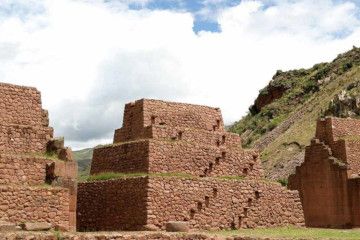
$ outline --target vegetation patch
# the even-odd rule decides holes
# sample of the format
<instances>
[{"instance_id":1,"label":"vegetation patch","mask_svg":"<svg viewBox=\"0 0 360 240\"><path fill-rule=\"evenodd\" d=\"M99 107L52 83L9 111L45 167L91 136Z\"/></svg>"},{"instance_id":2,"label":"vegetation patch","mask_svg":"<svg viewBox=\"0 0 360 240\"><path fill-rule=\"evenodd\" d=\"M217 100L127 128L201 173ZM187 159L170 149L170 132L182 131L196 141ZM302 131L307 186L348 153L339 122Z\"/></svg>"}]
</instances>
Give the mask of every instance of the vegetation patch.
<instances>
[{"instance_id":1,"label":"vegetation patch","mask_svg":"<svg viewBox=\"0 0 360 240\"><path fill-rule=\"evenodd\" d=\"M248 229L244 229L228 231L219 231L209 232L216 235L221 236L233 236L250 237L261 238L298 239L312 239L310 240L319 239L354 240L360 239L360 230L358 229L341 230L337 229L304 228L292 227L284 227L280 228L266 228Z\"/></svg>"}]
</instances>

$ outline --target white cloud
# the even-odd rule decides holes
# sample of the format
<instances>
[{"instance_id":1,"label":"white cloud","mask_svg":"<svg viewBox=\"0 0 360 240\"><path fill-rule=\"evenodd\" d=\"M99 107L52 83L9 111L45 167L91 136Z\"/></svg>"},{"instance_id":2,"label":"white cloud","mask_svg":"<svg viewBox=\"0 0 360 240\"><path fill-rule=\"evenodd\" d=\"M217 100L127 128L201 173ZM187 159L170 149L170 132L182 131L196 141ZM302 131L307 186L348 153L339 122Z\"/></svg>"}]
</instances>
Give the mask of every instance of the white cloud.
<instances>
[{"instance_id":1,"label":"white cloud","mask_svg":"<svg viewBox=\"0 0 360 240\"><path fill-rule=\"evenodd\" d=\"M57 134L62 135L75 147L82 147L110 140L113 130L121 126L122 110L124 103L140 98L149 97L212 105L221 107L227 123L237 120L243 115L256 96L259 89L265 86L277 69L286 69L308 67L320 61L328 61L359 42L360 38L358 11L357 6L350 2L336 3L326 0L316 1L279 1L270 7L264 7L264 2L256 1L243 1L237 6L222 10L218 18L222 33L201 32L197 35L192 31L193 18L190 13L170 11L130 10L126 7L129 1L116 1L116 5L94 0L89 1L69 0L54 1L48 0L42 2L43 11L29 12L25 19L17 15L10 15L0 21L0 81L37 86L42 92L44 106L50 110L50 117ZM139 0L137 4L145 4L147 1Z\"/></svg>"}]
</instances>

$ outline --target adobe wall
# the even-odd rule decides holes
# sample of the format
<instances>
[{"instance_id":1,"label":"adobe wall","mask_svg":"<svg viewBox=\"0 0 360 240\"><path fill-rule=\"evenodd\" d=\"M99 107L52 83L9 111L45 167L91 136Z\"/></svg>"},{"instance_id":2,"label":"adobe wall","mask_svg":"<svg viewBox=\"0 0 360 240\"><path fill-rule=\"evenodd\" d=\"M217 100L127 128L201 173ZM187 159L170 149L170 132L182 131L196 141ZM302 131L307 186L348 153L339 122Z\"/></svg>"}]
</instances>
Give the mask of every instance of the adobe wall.
<instances>
[{"instance_id":1,"label":"adobe wall","mask_svg":"<svg viewBox=\"0 0 360 240\"><path fill-rule=\"evenodd\" d=\"M62 188L36 187L28 187L9 185L0 185L0 220L9 221L18 224L25 222L41 222L46 221L54 224L55 225L63 226L67 228L71 223L69 217L69 190Z\"/></svg>"},{"instance_id":2,"label":"adobe wall","mask_svg":"<svg viewBox=\"0 0 360 240\"><path fill-rule=\"evenodd\" d=\"M104 230L108 231L119 230L141 230L146 224L147 218L146 213L147 195L146 188L148 179L144 177L145 178L138 178L120 179L109 181L100 181L83 183L79 183L78 192L77 231L95 231Z\"/></svg>"},{"instance_id":3,"label":"adobe wall","mask_svg":"<svg viewBox=\"0 0 360 240\"><path fill-rule=\"evenodd\" d=\"M79 185L79 201L78 226L80 230L137 230L143 226L154 226L164 230L165 223L169 221L189 221L192 229L216 229L249 228L264 226L283 226L291 224L302 226L304 221L299 197L297 191L289 191L277 184L267 182L243 180L222 180L207 178L195 178L191 179L171 177L148 177L146 178L133 178L84 183ZM126 218L130 217L131 222ZM140 199L146 197L146 200Z\"/></svg>"},{"instance_id":4,"label":"adobe wall","mask_svg":"<svg viewBox=\"0 0 360 240\"><path fill-rule=\"evenodd\" d=\"M224 131L224 126L220 110L217 108L213 108L205 106L189 104L160 101L156 100L142 99L125 105L123 124L122 130L117 131L118 135L114 138L116 139L115 143L119 141L127 141L137 139L142 134L143 128L152 125L158 125L182 128L190 128L201 129L211 131Z\"/></svg>"},{"instance_id":5,"label":"adobe wall","mask_svg":"<svg viewBox=\"0 0 360 240\"><path fill-rule=\"evenodd\" d=\"M347 191L347 169L344 163L339 163L331 154L330 148L318 140L313 140L310 146L306 147L305 154L305 160L303 164L296 169L296 174L289 177L289 188L295 190L299 190L300 195L304 212L306 226L311 227L334 227L338 228L347 227L351 225L348 196Z\"/></svg>"},{"instance_id":6,"label":"adobe wall","mask_svg":"<svg viewBox=\"0 0 360 240\"><path fill-rule=\"evenodd\" d=\"M134 172L152 173L167 172L181 172L191 174L197 176L245 176L257 178L261 177L263 173L258 156L256 151L237 149L231 149L219 147L212 145L197 145L196 143L183 141L174 141L143 140L141 141L133 142L97 148L94 151L91 169L91 174L96 174L102 172L121 172L125 173Z\"/></svg>"}]
</instances>

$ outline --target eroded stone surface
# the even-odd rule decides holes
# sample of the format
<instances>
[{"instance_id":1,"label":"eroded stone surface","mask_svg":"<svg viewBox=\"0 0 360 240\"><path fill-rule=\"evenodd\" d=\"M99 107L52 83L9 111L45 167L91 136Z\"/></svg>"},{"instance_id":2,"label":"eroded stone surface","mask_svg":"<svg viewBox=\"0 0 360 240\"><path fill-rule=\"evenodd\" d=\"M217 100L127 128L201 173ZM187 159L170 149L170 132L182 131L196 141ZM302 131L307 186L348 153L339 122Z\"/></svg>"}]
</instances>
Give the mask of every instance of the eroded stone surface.
<instances>
[{"instance_id":1,"label":"eroded stone surface","mask_svg":"<svg viewBox=\"0 0 360 240\"><path fill-rule=\"evenodd\" d=\"M296 174L289 176L289 188L299 190L303 206L306 225L314 227L334 227L341 228L355 226L360 226L360 209L359 204L360 180L359 176L360 170L360 120L350 119L330 118L318 120L315 137L311 142L311 146L306 147L305 156L305 161L301 166L296 168Z\"/></svg>"},{"instance_id":2,"label":"eroded stone surface","mask_svg":"<svg viewBox=\"0 0 360 240\"><path fill-rule=\"evenodd\" d=\"M242 150L240 136L225 132L220 109L195 105L144 99L125 105L123 127L115 131L114 144L95 149L90 174L98 174L104 172L135 173L150 174L150 177L140 177L83 183L79 184L78 211L78 229L82 231L117 230L140 230L150 226L165 230L167 222L176 221L186 221L191 229L226 229L249 228L260 226L282 226L291 224L302 226L304 222L300 200L297 192L288 190L275 183L268 183L262 180L263 173L257 150ZM164 178L161 174L169 175Z\"/></svg>"},{"instance_id":3,"label":"eroded stone surface","mask_svg":"<svg viewBox=\"0 0 360 240\"><path fill-rule=\"evenodd\" d=\"M64 148L63 141L53 142L56 151L47 152L48 143L53 137L53 130L49 125L48 112L42 109L40 92L32 88L0 83L0 218L16 225L25 222L44 222L50 224L63 226L67 230L75 230L76 220L76 163L72 161L69 149ZM62 161L58 158L61 151L66 151L62 159L67 161ZM48 157L52 152L56 155Z\"/></svg>"}]
</instances>

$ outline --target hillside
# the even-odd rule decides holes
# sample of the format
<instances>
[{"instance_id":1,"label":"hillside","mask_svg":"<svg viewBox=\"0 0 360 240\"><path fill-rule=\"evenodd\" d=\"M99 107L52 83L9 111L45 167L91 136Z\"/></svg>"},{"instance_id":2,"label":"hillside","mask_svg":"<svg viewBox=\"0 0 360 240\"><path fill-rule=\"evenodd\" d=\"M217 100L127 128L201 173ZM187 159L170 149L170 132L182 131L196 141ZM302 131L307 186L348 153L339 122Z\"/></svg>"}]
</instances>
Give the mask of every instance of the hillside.
<instances>
[{"instance_id":1,"label":"hillside","mask_svg":"<svg viewBox=\"0 0 360 240\"><path fill-rule=\"evenodd\" d=\"M81 179L89 175L90 169L91 159L92 161L93 149L91 148L86 148L88 149L84 149L77 151L73 151L75 160L78 162L78 175L79 179Z\"/></svg>"},{"instance_id":2,"label":"hillside","mask_svg":"<svg viewBox=\"0 0 360 240\"><path fill-rule=\"evenodd\" d=\"M360 92L360 88L358 82L360 78L360 49L355 47L351 51L341 54L331 62L317 64L309 69L292 70L287 72L277 71L268 85L261 90L254 104L250 106L248 114L229 128L230 131L238 133L242 136L244 147L257 147L261 152L261 157L267 178L278 179L286 178L303 160L305 146L308 145L315 132L316 121L320 116L331 115L343 117L357 117L360 113L360 98L357 97Z\"/></svg>"}]
</instances>

